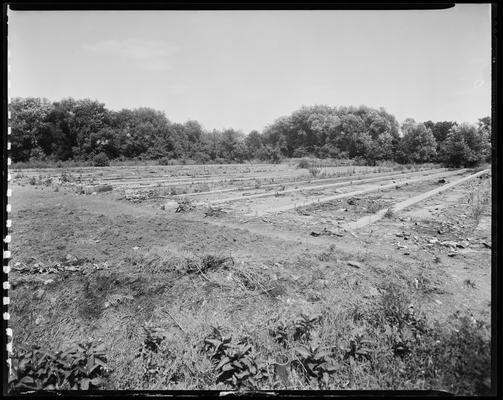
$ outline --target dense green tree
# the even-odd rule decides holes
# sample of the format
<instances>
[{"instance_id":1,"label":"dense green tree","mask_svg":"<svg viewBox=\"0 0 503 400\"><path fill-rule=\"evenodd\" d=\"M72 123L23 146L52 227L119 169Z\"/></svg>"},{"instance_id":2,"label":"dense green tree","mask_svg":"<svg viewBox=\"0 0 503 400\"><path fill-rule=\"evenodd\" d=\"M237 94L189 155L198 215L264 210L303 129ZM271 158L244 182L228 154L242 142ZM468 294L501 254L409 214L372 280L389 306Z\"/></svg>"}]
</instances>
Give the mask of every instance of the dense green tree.
<instances>
[{"instance_id":1,"label":"dense green tree","mask_svg":"<svg viewBox=\"0 0 503 400\"><path fill-rule=\"evenodd\" d=\"M263 144L262 137L258 131L254 130L253 130L246 136L245 140L245 144L247 148L247 151L250 157L253 158L257 157L257 155L259 151L263 146Z\"/></svg>"},{"instance_id":2,"label":"dense green tree","mask_svg":"<svg viewBox=\"0 0 503 400\"><path fill-rule=\"evenodd\" d=\"M11 135L10 139L11 145L11 157L14 162L19 161L26 161L33 157L42 157L45 155L43 150L40 145L48 145L51 139L48 135L49 128L48 117L54 107L47 99L31 98L13 98L8 106L11 113L9 124L11 128ZM42 136L44 138L40 144Z\"/></svg>"},{"instance_id":3,"label":"dense green tree","mask_svg":"<svg viewBox=\"0 0 503 400\"><path fill-rule=\"evenodd\" d=\"M452 121L433 122L430 120L425 122L424 121L424 125L431 130L434 136L437 143L437 155L440 155L442 145L446 138L451 128L456 125L456 122Z\"/></svg>"},{"instance_id":4,"label":"dense green tree","mask_svg":"<svg viewBox=\"0 0 503 400\"><path fill-rule=\"evenodd\" d=\"M481 159L490 160L491 121L489 117L481 118L477 127L464 125L461 131L455 130L456 124L448 121L419 123L411 119L404 120L401 128L402 138L397 120L383 108L376 109L362 105L357 107L332 107L324 105L304 106L288 115L278 118L265 128L262 133L254 130L247 135L233 129L206 131L197 121L191 120L184 123L171 123L162 112L149 108L126 109L118 111L109 111L103 103L89 99L77 100L70 98L51 103L47 99L29 98L15 98L10 103L12 135L10 139L12 144L11 156L14 162L35 159L62 160L93 160L95 155L103 153L108 159L162 159L164 163L172 159L191 159L197 162L217 162L242 161L255 158L277 162L283 157L303 157L308 156L342 158L356 158L370 164L385 160L396 160L402 162L420 162L433 161L437 152L442 161L452 164L474 165Z\"/></svg>"},{"instance_id":5,"label":"dense green tree","mask_svg":"<svg viewBox=\"0 0 503 400\"><path fill-rule=\"evenodd\" d=\"M486 145L485 152L486 150L486 156L485 160L489 163L491 159L492 145L492 136L491 117L487 116L478 120L478 133L483 139Z\"/></svg>"},{"instance_id":6,"label":"dense green tree","mask_svg":"<svg viewBox=\"0 0 503 400\"><path fill-rule=\"evenodd\" d=\"M484 131L471 124L464 123L452 127L442 147L442 160L447 166L456 167L464 166L467 167L472 167L486 160L490 151L490 144Z\"/></svg>"},{"instance_id":7,"label":"dense green tree","mask_svg":"<svg viewBox=\"0 0 503 400\"><path fill-rule=\"evenodd\" d=\"M401 159L406 162L419 163L429 162L435 160L437 144L432 132L423 123L417 123L411 118L405 120L402 126L403 137L402 137L399 150Z\"/></svg>"}]
</instances>

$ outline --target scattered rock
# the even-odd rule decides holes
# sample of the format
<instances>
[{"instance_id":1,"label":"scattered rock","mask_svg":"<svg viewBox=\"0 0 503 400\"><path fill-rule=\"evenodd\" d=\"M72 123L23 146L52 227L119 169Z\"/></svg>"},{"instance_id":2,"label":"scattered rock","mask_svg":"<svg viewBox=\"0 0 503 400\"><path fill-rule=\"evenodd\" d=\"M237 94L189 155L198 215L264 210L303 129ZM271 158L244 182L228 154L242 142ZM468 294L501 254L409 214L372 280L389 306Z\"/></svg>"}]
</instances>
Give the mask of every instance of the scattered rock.
<instances>
[{"instance_id":1,"label":"scattered rock","mask_svg":"<svg viewBox=\"0 0 503 400\"><path fill-rule=\"evenodd\" d=\"M174 201L168 201L163 204L163 209L168 209L177 207L178 206L178 202Z\"/></svg>"},{"instance_id":2,"label":"scattered rock","mask_svg":"<svg viewBox=\"0 0 503 400\"><path fill-rule=\"evenodd\" d=\"M331 231L326 228L324 228L324 230L320 232L318 232L312 231L310 234L311 236L316 237L323 235L330 236L334 236L343 237L343 234Z\"/></svg>"},{"instance_id":3,"label":"scattered rock","mask_svg":"<svg viewBox=\"0 0 503 400\"><path fill-rule=\"evenodd\" d=\"M476 286L475 282L474 282L469 279L465 279L463 283L466 286L471 288L475 288Z\"/></svg>"},{"instance_id":4,"label":"scattered rock","mask_svg":"<svg viewBox=\"0 0 503 400\"><path fill-rule=\"evenodd\" d=\"M49 279L45 281L44 280L44 285L48 285L52 283L54 283L54 279Z\"/></svg>"},{"instance_id":5,"label":"scattered rock","mask_svg":"<svg viewBox=\"0 0 503 400\"><path fill-rule=\"evenodd\" d=\"M77 261L77 257L74 256L70 254L67 254L65 258L66 261L71 262Z\"/></svg>"},{"instance_id":6,"label":"scattered rock","mask_svg":"<svg viewBox=\"0 0 503 400\"><path fill-rule=\"evenodd\" d=\"M348 264L347 265L357 268L361 268L361 264L355 261L350 261L346 263Z\"/></svg>"},{"instance_id":7,"label":"scattered rock","mask_svg":"<svg viewBox=\"0 0 503 400\"><path fill-rule=\"evenodd\" d=\"M429 240L428 243L433 244L437 243L440 241L436 238L433 238Z\"/></svg>"}]
</instances>

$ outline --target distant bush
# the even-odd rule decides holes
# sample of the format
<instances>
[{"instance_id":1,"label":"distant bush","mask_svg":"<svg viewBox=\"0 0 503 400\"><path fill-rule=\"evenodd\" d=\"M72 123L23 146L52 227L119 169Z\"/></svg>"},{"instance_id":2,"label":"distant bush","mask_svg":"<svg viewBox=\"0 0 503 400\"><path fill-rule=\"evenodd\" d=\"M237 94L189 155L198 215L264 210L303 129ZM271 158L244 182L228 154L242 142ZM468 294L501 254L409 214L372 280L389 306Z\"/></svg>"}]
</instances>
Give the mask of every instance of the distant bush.
<instances>
[{"instance_id":1,"label":"distant bush","mask_svg":"<svg viewBox=\"0 0 503 400\"><path fill-rule=\"evenodd\" d=\"M167 157L163 157L159 159L158 162L159 165L171 165L171 160Z\"/></svg>"},{"instance_id":2,"label":"distant bush","mask_svg":"<svg viewBox=\"0 0 503 400\"><path fill-rule=\"evenodd\" d=\"M94 191L96 191L98 193L111 191L113 190L113 186L111 185L99 185L94 187Z\"/></svg>"},{"instance_id":3,"label":"distant bush","mask_svg":"<svg viewBox=\"0 0 503 400\"><path fill-rule=\"evenodd\" d=\"M490 153L490 139L484 132L472 125L468 124L463 124L452 127L441 147L441 158L444 164L448 167L474 167L485 161Z\"/></svg>"},{"instance_id":4,"label":"distant bush","mask_svg":"<svg viewBox=\"0 0 503 400\"><path fill-rule=\"evenodd\" d=\"M311 167L311 163L307 159L303 159L297 164L297 168L300 168L307 169Z\"/></svg>"},{"instance_id":5,"label":"distant bush","mask_svg":"<svg viewBox=\"0 0 503 400\"><path fill-rule=\"evenodd\" d=\"M310 176L317 177L321 172L323 170L319 167L313 165L313 166L309 168L309 173L312 175Z\"/></svg>"},{"instance_id":6,"label":"distant bush","mask_svg":"<svg viewBox=\"0 0 503 400\"><path fill-rule=\"evenodd\" d=\"M208 163L211 159L211 158L208 154L201 152L197 152L194 156L194 160L195 160L197 164L203 164Z\"/></svg>"},{"instance_id":7,"label":"distant bush","mask_svg":"<svg viewBox=\"0 0 503 400\"><path fill-rule=\"evenodd\" d=\"M110 165L110 161L108 157L105 153L102 152L93 157L93 166L99 167L108 166Z\"/></svg>"}]
</instances>

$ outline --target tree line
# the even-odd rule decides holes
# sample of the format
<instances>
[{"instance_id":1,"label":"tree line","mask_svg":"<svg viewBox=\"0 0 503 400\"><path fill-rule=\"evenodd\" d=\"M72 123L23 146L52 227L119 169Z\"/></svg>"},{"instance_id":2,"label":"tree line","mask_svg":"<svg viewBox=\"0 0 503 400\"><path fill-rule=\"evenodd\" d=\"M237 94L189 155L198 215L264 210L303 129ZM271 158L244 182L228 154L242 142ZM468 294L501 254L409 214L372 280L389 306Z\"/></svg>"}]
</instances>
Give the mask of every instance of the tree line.
<instances>
[{"instance_id":1,"label":"tree line","mask_svg":"<svg viewBox=\"0 0 503 400\"><path fill-rule=\"evenodd\" d=\"M476 125L452 121L432 122L418 122L410 118L399 124L395 117L383 108L376 109L365 106L354 107L304 106L289 115L277 119L260 132L255 130L246 134L235 129L205 130L198 121L191 120L184 123L171 122L164 113L150 108L125 109L118 111L109 110L97 100L68 98L52 102L44 98L15 98L9 103L11 135L11 158L14 163L36 160L55 161L94 161L105 166L109 160L158 160L162 164L174 160L192 160L197 163L220 162L242 162L255 159L276 162L285 157L349 158L371 165L384 160L407 163L440 162L448 166L473 166L491 159L491 117L480 118Z\"/></svg>"}]
</instances>

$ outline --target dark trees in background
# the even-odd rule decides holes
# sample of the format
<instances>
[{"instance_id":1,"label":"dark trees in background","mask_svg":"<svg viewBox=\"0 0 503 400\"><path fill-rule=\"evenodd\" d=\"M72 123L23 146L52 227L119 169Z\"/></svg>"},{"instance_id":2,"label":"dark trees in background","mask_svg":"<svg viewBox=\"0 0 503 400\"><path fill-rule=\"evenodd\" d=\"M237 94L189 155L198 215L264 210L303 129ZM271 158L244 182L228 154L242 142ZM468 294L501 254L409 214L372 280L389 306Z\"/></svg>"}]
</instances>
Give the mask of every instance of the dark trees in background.
<instances>
[{"instance_id":1,"label":"dark trees in background","mask_svg":"<svg viewBox=\"0 0 503 400\"><path fill-rule=\"evenodd\" d=\"M13 162L36 160L82 160L106 164L110 159L154 159L165 165L172 159L191 160L198 163L213 162L239 162L255 159L277 162L286 157L352 158L371 165L384 160L419 163L433 161L443 162L449 165L473 165L490 159L491 121L489 117L481 118L478 125L458 125L451 121L419 123L409 118L400 127L395 117L382 108L376 109L365 106L353 107L332 107L324 105L304 106L289 115L276 119L261 132L253 131L246 135L233 129L206 131L196 120L173 124L162 112L149 108L125 109L118 111L109 111L103 103L89 99L77 100L70 98L55 102L37 98L14 98L8 106L11 113L11 157Z\"/></svg>"},{"instance_id":2,"label":"dark trees in background","mask_svg":"<svg viewBox=\"0 0 503 400\"><path fill-rule=\"evenodd\" d=\"M254 130L247 135L245 139L245 143L247 150L248 155L252 158L259 158L259 156L260 152L263 147L263 142L261 134L258 131Z\"/></svg>"},{"instance_id":3,"label":"dark trees in background","mask_svg":"<svg viewBox=\"0 0 503 400\"><path fill-rule=\"evenodd\" d=\"M310 155L322 158L329 157L345 157L362 159L369 163L374 163L379 160L393 159L400 140L397 120L383 109L376 110L365 106L355 107L330 107L322 105L303 107L286 117L279 118L264 130L263 139L265 143L274 146L278 146L283 156L290 157L301 157Z\"/></svg>"},{"instance_id":4,"label":"dark trees in background","mask_svg":"<svg viewBox=\"0 0 503 400\"><path fill-rule=\"evenodd\" d=\"M489 132L483 124L479 124L478 129L476 126L464 123L452 127L443 143L441 151L443 160L446 165L452 167L472 167L482 162L490 160L490 123L489 126Z\"/></svg>"},{"instance_id":5,"label":"dark trees in background","mask_svg":"<svg viewBox=\"0 0 503 400\"><path fill-rule=\"evenodd\" d=\"M27 160L33 157L36 158L45 156L45 151L50 151L51 147L51 136L49 132L49 124L48 117L54 107L47 99L33 98L13 98L9 105L11 116L9 123L11 130L11 137L9 138L11 143L11 156L13 162ZM42 149L41 145L46 147Z\"/></svg>"},{"instance_id":6,"label":"dark trees in background","mask_svg":"<svg viewBox=\"0 0 503 400\"><path fill-rule=\"evenodd\" d=\"M491 125L492 125L491 117L487 116L479 119L478 122L478 133L482 138L483 142L486 144L484 149L486 153L485 161L490 163L492 155L492 144L493 134Z\"/></svg>"},{"instance_id":7,"label":"dark trees in background","mask_svg":"<svg viewBox=\"0 0 503 400\"><path fill-rule=\"evenodd\" d=\"M449 121L433 122L430 120L425 122L424 121L424 125L431 130L436 141L437 145L436 151L438 156L440 156L442 143L445 141L451 128L458 124L453 121Z\"/></svg>"},{"instance_id":8,"label":"dark trees in background","mask_svg":"<svg viewBox=\"0 0 503 400\"><path fill-rule=\"evenodd\" d=\"M417 123L412 119L406 119L402 125L402 131L403 135L398 152L400 161L410 163L422 163L435 161L437 154L437 143L431 130L422 123Z\"/></svg>"}]
</instances>

